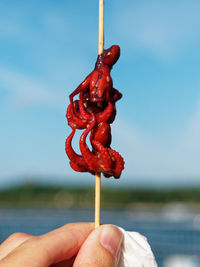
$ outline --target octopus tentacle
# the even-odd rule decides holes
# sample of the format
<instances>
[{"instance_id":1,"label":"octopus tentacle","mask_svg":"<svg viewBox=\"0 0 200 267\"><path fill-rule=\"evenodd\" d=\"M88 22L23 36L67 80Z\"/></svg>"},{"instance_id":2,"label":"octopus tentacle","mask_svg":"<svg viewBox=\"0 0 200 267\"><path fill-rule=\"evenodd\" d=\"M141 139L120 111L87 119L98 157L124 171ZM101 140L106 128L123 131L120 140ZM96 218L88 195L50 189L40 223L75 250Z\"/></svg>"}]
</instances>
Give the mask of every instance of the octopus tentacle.
<instances>
[{"instance_id":1,"label":"octopus tentacle","mask_svg":"<svg viewBox=\"0 0 200 267\"><path fill-rule=\"evenodd\" d=\"M96 115L97 124L101 123L102 122L107 122L111 116L111 115L113 111L113 105L110 101L107 106L104 110L104 111Z\"/></svg>"},{"instance_id":2,"label":"octopus tentacle","mask_svg":"<svg viewBox=\"0 0 200 267\"><path fill-rule=\"evenodd\" d=\"M85 165L87 166L83 157L77 154L72 147L72 144L71 143L74 136L76 130L74 128L71 133L66 140L65 145L65 149L66 153L71 161L73 162L77 162L75 163L80 166L85 166Z\"/></svg>"},{"instance_id":3,"label":"octopus tentacle","mask_svg":"<svg viewBox=\"0 0 200 267\"><path fill-rule=\"evenodd\" d=\"M93 140L92 143L93 146L98 152L97 156L99 160L100 164L99 165L99 170L97 171L102 172L109 172L112 168L112 162L111 157L106 147L105 149L104 146L99 142L95 140Z\"/></svg>"},{"instance_id":4,"label":"octopus tentacle","mask_svg":"<svg viewBox=\"0 0 200 267\"><path fill-rule=\"evenodd\" d=\"M122 98L122 95L117 89L113 88L112 93L113 94L112 99L114 103L115 101L115 103Z\"/></svg>"},{"instance_id":5,"label":"octopus tentacle","mask_svg":"<svg viewBox=\"0 0 200 267\"><path fill-rule=\"evenodd\" d=\"M116 151L110 148L108 148L108 150L110 154L113 159L114 163L113 173L112 174L115 178L119 178L123 169L124 169L124 161L121 155Z\"/></svg>"},{"instance_id":6,"label":"octopus tentacle","mask_svg":"<svg viewBox=\"0 0 200 267\"><path fill-rule=\"evenodd\" d=\"M91 114L90 114L85 110L83 102L79 100L79 108L81 117L87 120L89 120L91 118Z\"/></svg>"},{"instance_id":7,"label":"octopus tentacle","mask_svg":"<svg viewBox=\"0 0 200 267\"><path fill-rule=\"evenodd\" d=\"M71 93L69 97L71 105L73 102L73 97L78 94L85 90L88 86L89 87L90 80L91 78L91 74L89 74L81 84Z\"/></svg>"},{"instance_id":8,"label":"octopus tentacle","mask_svg":"<svg viewBox=\"0 0 200 267\"><path fill-rule=\"evenodd\" d=\"M91 113L92 115L92 120L90 124L89 124L87 128L82 134L80 138L79 144L80 146L80 150L86 162L89 167L89 169L96 169L96 160L94 160L95 156L94 153L91 152L86 143L86 139L89 133L95 125L95 117L93 113Z\"/></svg>"},{"instance_id":9,"label":"octopus tentacle","mask_svg":"<svg viewBox=\"0 0 200 267\"><path fill-rule=\"evenodd\" d=\"M111 129L109 124L107 123L100 123L92 129L90 137L90 142L92 143L93 140L100 142L104 147L110 147L111 141Z\"/></svg>"},{"instance_id":10,"label":"octopus tentacle","mask_svg":"<svg viewBox=\"0 0 200 267\"><path fill-rule=\"evenodd\" d=\"M79 167L81 166L72 161L70 161L70 165L72 169L78 172L88 172L89 171L88 168L87 168L84 166Z\"/></svg>"},{"instance_id":11,"label":"octopus tentacle","mask_svg":"<svg viewBox=\"0 0 200 267\"><path fill-rule=\"evenodd\" d=\"M88 121L83 119L80 117L77 108L78 110L78 106L74 107L74 110L71 105L71 103L68 107L66 115L67 121L68 119L68 124L71 128L80 129L85 129L88 122ZM79 103L75 102L73 103L77 103L77 104Z\"/></svg>"}]
</instances>

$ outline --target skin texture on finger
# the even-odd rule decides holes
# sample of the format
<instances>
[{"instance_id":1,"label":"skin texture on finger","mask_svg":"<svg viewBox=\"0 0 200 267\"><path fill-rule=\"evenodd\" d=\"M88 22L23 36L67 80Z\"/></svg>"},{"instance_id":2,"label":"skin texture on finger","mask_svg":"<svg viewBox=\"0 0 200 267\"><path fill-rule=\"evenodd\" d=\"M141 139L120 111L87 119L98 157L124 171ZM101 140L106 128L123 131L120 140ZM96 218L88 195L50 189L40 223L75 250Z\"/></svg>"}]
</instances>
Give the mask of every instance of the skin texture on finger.
<instances>
[{"instance_id":1,"label":"skin texture on finger","mask_svg":"<svg viewBox=\"0 0 200 267\"><path fill-rule=\"evenodd\" d=\"M76 255L71 258L71 259L64 261L54 264L53 264L49 267L73 267L73 264L75 260L76 256Z\"/></svg>"},{"instance_id":2,"label":"skin texture on finger","mask_svg":"<svg viewBox=\"0 0 200 267\"><path fill-rule=\"evenodd\" d=\"M46 234L38 237L34 237L25 242L21 245L15 249L6 257L0 262L0 267L14 266L17 267L25 266L32 267L48 267L53 264L58 263L71 258L77 254L82 244L94 228L94 223L72 223L64 226Z\"/></svg>"},{"instance_id":3,"label":"skin texture on finger","mask_svg":"<svg viewBox=\"0 0 200 267\"><path fill-rule=\"evenodd\" d=\"M119 229L115 226L111 225L104 225L99 227L92 232L88 237L82 246L75 260L73 267L108 267L112 267L116 266L121 252L121 247L123 239L123 235Z\"/></svg>"},{"instance_id":4,"label":"skin texture on finger","mask_svg":"<svg viewBox=\"0 0 200 267\"><path fill-rule=\"evenodd\" d=\"M12 251L17 247L21 245L23 243L29 239L33 237L34 236L24 233L14 233L5 240L0 246L0 260L1 260L5 257Z\"/></svg>"}]
</instances>

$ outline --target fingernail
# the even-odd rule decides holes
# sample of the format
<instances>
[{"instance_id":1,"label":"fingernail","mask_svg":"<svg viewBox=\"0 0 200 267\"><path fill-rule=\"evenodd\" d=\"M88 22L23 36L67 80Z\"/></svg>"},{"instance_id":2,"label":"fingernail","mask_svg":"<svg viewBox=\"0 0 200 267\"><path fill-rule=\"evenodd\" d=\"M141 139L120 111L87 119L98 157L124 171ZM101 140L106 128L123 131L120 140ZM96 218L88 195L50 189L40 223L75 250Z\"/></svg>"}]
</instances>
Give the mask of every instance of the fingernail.
<instances>
[{"instance_id":1,"label":"fingernail","mask_svg":"<svg viewBox=\"0 0 200 267\"><path fill-rule=\"evenodd\" d=\"M119 252L121 248L123 238L123 234L122 233L117 227L110 225L105 225L102 230L101 233L100 237L100 241L101 245L105 248L110 252L111 252L113 256L117 259L119 254Z\"/></svg>"}]
</instances>

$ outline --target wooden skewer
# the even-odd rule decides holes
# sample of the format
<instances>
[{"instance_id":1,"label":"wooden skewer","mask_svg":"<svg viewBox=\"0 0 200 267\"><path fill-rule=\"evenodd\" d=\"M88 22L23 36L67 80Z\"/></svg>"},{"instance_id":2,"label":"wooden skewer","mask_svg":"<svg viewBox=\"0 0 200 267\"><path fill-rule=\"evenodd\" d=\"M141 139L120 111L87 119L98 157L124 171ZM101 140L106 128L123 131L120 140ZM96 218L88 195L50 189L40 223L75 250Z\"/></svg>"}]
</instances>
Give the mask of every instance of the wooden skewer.
<instances>
[{"instance_id":1,"label":"wooden skewer","mask_svg":"<svg viewBox=\"0 0 200 267\"><path fill-rule=\"evenodd\" d=\"M101 191L101 173L96 173L95 178L95 228L96 228L100 226L100 209ZM99 27L98 46L98 52L99 56L103 51L104 49L104 0L99 0Z\"/></svg>"},{"instance_id":2,"label":"wooden skewer","mask_svg":"<svg viewBox=\"0 0 200 267\"><path fill-rule=\"evenodd\" d=\"M101 192L101 175L100 173L96 173L95 178L95 228L99 227L100 225L100 208Z\"/></svg>"},{"instance_id":3,"label":"wooden skewer","mask_svg":"<svg viewBox=\"0 0 200 267\"><path fill-rule=\"evenodd\" d=\"M99 0L99 31L98 46L98 53L99 55L103 52L104 48L104 0Z\"/></svg>"}]
</instances>

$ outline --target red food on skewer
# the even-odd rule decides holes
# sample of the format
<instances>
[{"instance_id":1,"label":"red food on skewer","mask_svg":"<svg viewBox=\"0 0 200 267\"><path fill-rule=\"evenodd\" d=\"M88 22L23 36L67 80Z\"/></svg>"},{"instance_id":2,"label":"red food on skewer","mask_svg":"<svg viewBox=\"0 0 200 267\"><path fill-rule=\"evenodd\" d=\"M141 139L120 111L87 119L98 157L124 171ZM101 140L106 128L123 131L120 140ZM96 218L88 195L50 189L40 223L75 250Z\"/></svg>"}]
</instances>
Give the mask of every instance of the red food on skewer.
<instances>
[{"instance_id":1,"label":"red food on skewer","mask_svg":"<svg viewBox=\"0 0 200 267\"><path fill-rule=\"evenodd\" d=\"M66 152L70 160L70 165L75 171L82 172L89 172L94 175L98 172L103 173L105 177L109 177L114 176L115 178L119 178L124 167L124 161L121 155L110 147L111 141L111 131L110 124L114 121L116 114L116 108L115 104L123 95L117 90L113 88L113 84L110 72L120 55L120 46L114 45L108 49L104 50L102 54L98 56L94 69L76 89L69 96L70 103L67 109L67 113L66 115L69 125L73 130L66 140L66 144L65 146ZM72 147L72 140L77 129L85 129L80 138L79 144L80 146L81 155L77 154ZM90 142L93 150L90 150L85 140L90 133ZM79 100L74 100L75 95L79 95Z\"/></svg>"}]
</instances>

